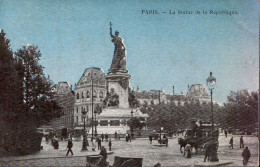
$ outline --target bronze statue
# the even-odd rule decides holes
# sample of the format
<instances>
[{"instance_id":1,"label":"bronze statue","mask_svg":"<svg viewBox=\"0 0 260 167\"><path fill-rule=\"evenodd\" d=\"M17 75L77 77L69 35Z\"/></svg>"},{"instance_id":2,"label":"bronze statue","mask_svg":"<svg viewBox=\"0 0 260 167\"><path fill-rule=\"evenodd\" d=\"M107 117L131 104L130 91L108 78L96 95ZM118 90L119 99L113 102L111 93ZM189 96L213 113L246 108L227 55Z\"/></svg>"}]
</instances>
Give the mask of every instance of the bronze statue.
<instances>
[{"instance_id":1,"label":"bronze statue","mask_svg":"<svg viewBox=\"0 0 260 167\"><path fill-rule=\"evenodd\" d=\"M122 38L118 36L119 34L119 32L117 31L115 31L115 35L112 34L112 24L110 21L110 34L112 38L112 40L111 40L114 44L115 45L114 54L110 70L110 72L115 73L119 71L123 72L127 72L126 65L126 48L125 46Z\"/></svg>"},{"instance_id":2,"label":"bronze statue","mask_svg":"<svg viewBox=\"0 0 260 167\"><path fill-rule=\"evenodd\" d=\"M104 101L103 100L103 105L106 106L111 106L118 107L119 103L119 95L115 93L114 88L111 88L110 92L107 92L107 95Z\"/></svg>"}]
</instances>

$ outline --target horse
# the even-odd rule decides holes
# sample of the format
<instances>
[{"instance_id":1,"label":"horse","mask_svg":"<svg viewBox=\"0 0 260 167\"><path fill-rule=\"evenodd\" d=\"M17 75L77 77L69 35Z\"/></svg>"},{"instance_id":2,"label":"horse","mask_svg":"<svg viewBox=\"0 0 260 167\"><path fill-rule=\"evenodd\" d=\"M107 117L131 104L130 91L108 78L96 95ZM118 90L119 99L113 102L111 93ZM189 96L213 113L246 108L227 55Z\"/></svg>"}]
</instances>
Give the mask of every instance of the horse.
<instances>
[{"instance_id":1,"label":"horse","mask_svg":"<svg viewBox=\"0 0 260 167\"><path fill-rule=\"evenodd\" d=\"M183 153L182 148L182 146L185 150L186 145L189 144L190 144L191 148L192 151L193 147L196 151L196 155L198 152L199 144L195 141L190 140L188 139L178 138L178 144L180 144L180 149L181 153Z\"/></svg>"},{"instance_id":2,"label":"horse","mask_svg":"<svg viewBox=\"0 0 260 167\"><path fill-rule=\"evenodd\" d=\"M178 144L180 145L180 149L181 153L183 153L182 148L183 146L184 150L187 144L187 140L180 138L178 138Z\"/></svg>"}]
</instances>

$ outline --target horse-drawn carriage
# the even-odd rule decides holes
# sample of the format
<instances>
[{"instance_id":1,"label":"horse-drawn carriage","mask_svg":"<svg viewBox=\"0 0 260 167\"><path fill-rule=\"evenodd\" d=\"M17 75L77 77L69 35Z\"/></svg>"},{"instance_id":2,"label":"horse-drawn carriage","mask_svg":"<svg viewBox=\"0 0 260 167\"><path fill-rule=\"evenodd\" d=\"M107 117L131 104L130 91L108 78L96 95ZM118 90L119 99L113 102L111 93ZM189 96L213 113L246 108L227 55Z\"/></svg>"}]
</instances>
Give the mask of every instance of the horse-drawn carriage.
<instances>
[{"instance_id":1,"label":"horse-drawn carriage","mask_svg":"<svg viewBox=\"0 0 260 167\"><path fill-rule=\"evenodd\" d=\"M201 120L197 120L197 121L192 120L191 123L191 127L188 129L186 129L184 138L180 138L179 137L178 142L180 145L180 150L182 153L182 148L183 146L185 151L186 144L187 145L191 146L190 147L195 149L196 153L204 151L204 146L205 148L206 143L213 142L213 141L217 143L219 134L217 126L213 126L215 127L213 131L212 130L212 125L207 122L202 122Z\"/></svg>"}]
</instances>

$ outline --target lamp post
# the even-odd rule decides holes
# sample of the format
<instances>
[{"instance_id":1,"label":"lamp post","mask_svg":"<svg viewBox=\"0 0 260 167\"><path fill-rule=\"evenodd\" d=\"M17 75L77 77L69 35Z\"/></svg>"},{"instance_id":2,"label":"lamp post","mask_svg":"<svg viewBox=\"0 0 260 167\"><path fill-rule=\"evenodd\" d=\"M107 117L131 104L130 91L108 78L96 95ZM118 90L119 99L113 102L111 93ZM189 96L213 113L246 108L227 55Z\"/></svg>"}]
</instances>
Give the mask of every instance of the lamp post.
<instances>
[{"instance_id":1,"label":"lamp post","mask_svg":"<svg viewBox=\"0 0 260 167\"><path fill-rule=\"evenodd\" d=\"M97 136L97 122L96 121L97 109L94 111L95 119L95 136Z\"/></svg>"},{"instance_id":2,"label":"lamp post","mask_svg":"<svg viewBox=\"0 0 260 167\"><path fill-rule=\"evenodd\" d=\"M218 141L214 132L214 123L213 106L213 99L212 101L213 89L215 88L216 82L216 78L212 76L212 72L210 72L210 76L207 79L207 85L210 91L211 97L211 120L212 124L211 126L212 130L211 134L212 138L211 149L211 157L210 161L213 162L219 161L217 153Z\"/></svg>"},{"instance_id":3,"label":"lamp post","mask_svg":"<svg viewBox=\"0 0 260 167\"><path fill-rule=\"evenodd\" d=\"M85 123L86 114L85 107L83 111L82 110L82 114L84 121L84 128L83 139L82 150L88 150L87 147L86 135L86 131L84 130L86 130Z\"/></svg>"},{"instance_id":4,"label":"lamp post","mask_svg":"<svg viewBox=\"0 0 260 167\"><path fill-rule=\"evenodd\" d=\"M163 130L163 127L160 127L160 146L162 142L161 134Z\"/></svg>"},{"instance_id":5,"label":"lamp post","mask_svg":"<svg viewBox=\"0 0 260 167\"><path fill-rule=\"evenodd\" d=\"M129 137L132 137L133 133L133 108L131 111L131 136Z\"/></svg>"}]
</instances>

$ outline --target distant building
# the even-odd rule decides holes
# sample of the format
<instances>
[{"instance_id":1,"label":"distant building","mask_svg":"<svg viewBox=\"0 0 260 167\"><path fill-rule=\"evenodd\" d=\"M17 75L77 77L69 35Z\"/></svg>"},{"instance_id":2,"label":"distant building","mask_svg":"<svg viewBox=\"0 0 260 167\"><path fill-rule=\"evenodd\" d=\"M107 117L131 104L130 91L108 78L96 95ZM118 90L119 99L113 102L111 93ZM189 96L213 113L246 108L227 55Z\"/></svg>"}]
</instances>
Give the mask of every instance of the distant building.
<instances>
[{"instance_id":1,"label":"distant building","mask_svg":"<svg viewBox=\"0 0 260 167\"><path fill-rule=\"evenodd\" d=\"M189 87L188 86L188 91L186 95L182 94L168 94L163 91L156 90L146 91L134 91L134 93L138 99L141 105L145 104L149 105L154 104L159 104L159 100L162 103L173 103L176 105L184 105L185 102L195 101L197 100L202 103L203 102L210 102L210 95L207 90L203 84L195 84Z\"/></svg>"},{"instance_id":2,"label":"distant building","mask_svg":"<svg viewBox=\"0 0 260 167\"><path fill-rule=\"evenodd\" d=\"M211 101L211 97L204 84L194 84L189 87L188 86L188 91L186 97L187 97L189 101L196 100L197 100L201 103L205 102L209 102Z\"/></svg>"},{"instance_id":3,"label":"distant building","mask_svg":"<svg viewBox=\"0 0 260 167\"><path fill-rule=\"evenodd\" d=\"M106 96L106 85L105 74L101 68L91 67L93 68L86 68L84 72L77 84L75 86L75 95L74 100L75 98L74 113L74 126L77 127L83 127L83 122L84 120L82 116L82 111L86 111L87 112L86 123L90 123L89 122L92 117L92 92L93 94L93 110L95 109L96 105L102 105L103 101ZM92 78L93 80L93 93L92 90Z\"/></svg>"},{"instance_id":4,"label":"distant building","mask_svg":"<svg viewBox=\"0 0 260 167\"><path fill-rule=\"evenodd\" d=\"M169 102L164 91L156 90L152 90L150 91L134 91L134 93L142 106L144 104L150 105L153 104L159 104L159 100L162 103L167 103Z\"/></svg>"},{"instance_id":5,"label":"distant building","mask_svg":"<svg viewBox=\"0 0 260 167\"><path fill-rule=\"evenodd\" d=\"M66 128L67 129L72 129L73 127L73 119L74 101L74 96L75 96L70 85L66 82L59 82L58 84L53 86L51 89L51 90L54 94L54 96L53 100L55 100L59 105L62 109L63 115L59 118L54 119L51 123L52 128L56 129L57 130Z\"/></svg>"}]
</instances>

